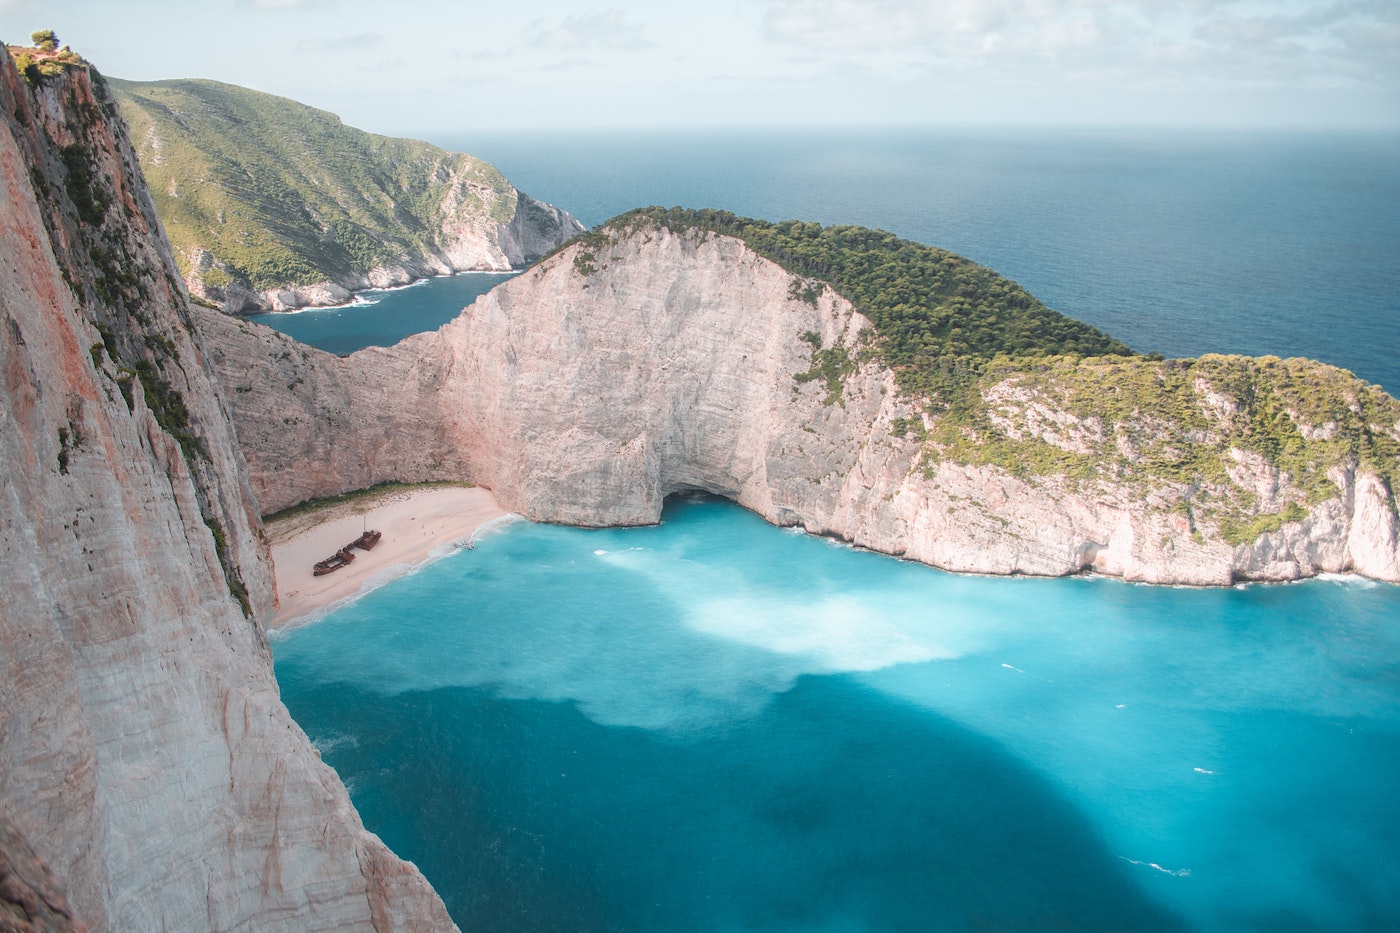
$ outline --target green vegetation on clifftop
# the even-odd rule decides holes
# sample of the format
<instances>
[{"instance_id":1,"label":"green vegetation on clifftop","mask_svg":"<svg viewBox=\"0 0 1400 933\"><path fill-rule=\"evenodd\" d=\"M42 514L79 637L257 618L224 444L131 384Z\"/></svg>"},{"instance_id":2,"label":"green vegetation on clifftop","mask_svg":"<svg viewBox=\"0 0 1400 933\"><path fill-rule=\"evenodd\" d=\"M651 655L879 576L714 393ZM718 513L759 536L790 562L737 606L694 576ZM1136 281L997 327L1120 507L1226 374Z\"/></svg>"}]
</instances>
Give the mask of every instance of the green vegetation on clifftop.
<instances>
[{"instance_id":1,"label":"green vegetation on clifftop","mask_svg":"<svg viewBox=\"0 0 1400 933\"><path fill-rule=\"evenodd\" d=\"M1336 495L1338 472L1359 468L1378 474L1393 490L1400 481L1400 402L1342 370L1309 360L1208 355L1194 361L1142 356L1098 330L1050 310L1014 283L961 257L879 231L792 221L771 224L719 211L651 207L618 216L584 239L575 267L587 277L606 239L663 227L679 234L732 236L794 274L790 297L816 304L828 286L850 302L874 324L875 338L862 348L825 347L813 331L798 335L812 347L811 368L795 379L824 385L826 405L840 400L843 382L861 360L872 356L890 367L913 411L893 424L894 434L919 440L930 476L936 461L994 466L1031 482L1052 481L1071 488L1102 484L1164 499L1195 529L1203 521L1230 544L1245 544L1307 514L1308 508Z\"/></svg>"},{"instance_id":2,"label":"green vegetation on clifftop","mask_svg":"<svg viewBox=\"0 0 1400 933\"><path fill-rule=\"evenodd\" d=\"M614 217L606 226L619 232L644 223L660 224L674 231L697 230L737 237L756 252L797 275L816 281L794 291L794 298L815 302L827 284L872 321L878 334L876 352L892 368L905 392L951 405L960 387L973 386L990 361L998 357L1083 356L1132 355L1130 348L1095 328L1051 310L1013 282L984 267L949 252L868 228L787 221L773 223L741 217L725 211L651 207Z\"/></svg>"},{"instance_id":3,"label":"green vegetation on clifftop","mask_svg":"<svg viewBox=\"0 0 1400 933\"><path fill-rule=\"evenodd\" d=\"M1308 508L1337 495L1336 472L1359 468L1374 472L1393 490L1400 479L1400 402L1343 370L1307 359L1251 358L1210 354L1194 360L1110 359L1056 359L995 365L984 375L979 405L956 419L940 419L928 434L940 455L965 463L995 465L1023 477L1061 476L1072 485L1101 480L1126 485L1144 495L1172 488L1178 511L1192 521L1210 520L1230 544L1245 544L1289 521L1302 520Z\"/></svg>"},{"instance_id":4,"label":"green vegetation on clifftop","mask_svg":"<svg viewBox=\"0 0 1400 933\"><path fill-rule=\"evenodd\" d=\"M437 248L445 220L495 226L512 220L517 206L516 193L503 176L486 162L419 142L373 135L346 126L333 114L275 96L206 80L135 82L108 79L132 134L156 206L187 277L197 248L211 253L213 263L204 274L211 287L231 281L256 289L339 280Z\"/></svg>"}]
</instances>

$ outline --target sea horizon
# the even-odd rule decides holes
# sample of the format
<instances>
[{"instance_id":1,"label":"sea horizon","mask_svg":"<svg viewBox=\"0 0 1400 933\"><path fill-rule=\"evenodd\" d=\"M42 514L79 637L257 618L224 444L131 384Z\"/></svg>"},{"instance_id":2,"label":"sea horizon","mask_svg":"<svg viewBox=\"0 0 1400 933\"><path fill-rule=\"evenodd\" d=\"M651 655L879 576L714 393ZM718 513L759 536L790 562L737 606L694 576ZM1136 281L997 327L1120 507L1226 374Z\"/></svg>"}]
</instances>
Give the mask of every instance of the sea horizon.
<instances>
[{"instance_id":1,"label":"sea horizon","mask_svg":"<svg viewBox=\"0 0 1400 933\"><path fill-rule=\"evenodd\" d=\"M426 873L463 929L706 930L1130 929L1211 933L1289 927L1334 931L1400 925L1391 861L1400 843L1400 681L1400 587L1352 577L1216 588L1154 587L1094 576L1055 578L957 576L771 525L727 502L687 495L668 500L661 526L591 531L520 522L274 640L278 684L293 715L346 782L367 826ZM1228 351L1321 358L1395 390L1400 378L1400 172L1388 145L1170 138L1004 145L995 138L726 138L687 134L640 139L561 134L552 142L513 136L467 150L494 163L522 190L594 223L647 203L703 205L763 218L869 225L959 253L1014 279L1048 304L1135 346L1176 356ZM433 281L358 312L404 318L449 280Z\"/></svg>"},{"instance_id":2,"label":"sea horizon","mask_svg":"<svg viewBox=\"0 0 1400 933\"><path fill-rule=\"evenodd\" d=\"M1154 131L1085 136L1046 129L1037 139L1004 139L1006 131L977 129L951 134L905 131L862 136L684 132L633 134L434 134L431 143L457 146L493 163L522 191L569 211L590 227L634 208L654 205L716 208L771 221L788 219L873 227L957 253L1015 281L1053 309L1101 328L1139 351L1186 358L1211 353L1313 358L1342 368L1395 394L1400 388L1400 134L1212 133L1186 138Z\"/></svg>"}]
</instances>

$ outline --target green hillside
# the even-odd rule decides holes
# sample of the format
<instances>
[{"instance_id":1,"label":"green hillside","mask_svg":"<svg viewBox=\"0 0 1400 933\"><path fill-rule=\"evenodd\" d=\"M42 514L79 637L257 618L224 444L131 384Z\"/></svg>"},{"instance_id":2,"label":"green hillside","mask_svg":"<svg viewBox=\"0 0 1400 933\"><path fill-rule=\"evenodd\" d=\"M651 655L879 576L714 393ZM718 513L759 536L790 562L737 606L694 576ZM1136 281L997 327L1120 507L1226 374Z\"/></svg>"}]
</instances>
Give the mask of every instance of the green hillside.
<instances>
[{"instance_id":1,"label":"green hillside","mask_svg":"<svg viewBox=\"0 0 1400 933\"><path fill-rule=\"evenodd\" d=\"M863 355L878 359L893 369L903 394L916 403L914 416L895 422L894 433L923 441L927 464L940 459L973 465L995 465L1021 477L1053 477L1071 487L1103 480L1149 493L1171 485L1179 513L1191 521L1209 518L1232 543L1247 543L1337 492L1331 472L1361 466L1376 472L1394 488L1400 477L1400 402L1343 370L1310 360L1209 355L1192 361L1141 355L1101 331L1051 310L1013 282L959 256L877 230L791 221L769 223L720 211L651 207L623 214L583 237L573 265L582 276L592 275L605 265L609 241L660 226L679 232L730 234L795 274L792 297L813 302L830 287L871 320L875 336L861 348L823 347L817 334L801 335L812 347L812 368L796 379L824 383L826 404L842 404L842 385ZM1264 509L1247 475L1266 463L1282 485L1282 498Z\"/></svg>"},{"instance_id":2,"label":"green hillside","mask_svg":"<svg viewBox=\"0 0 1400 933\"><path fill-rule=\"evenodd\" d=\"M484 161L419 142L378 136L347 127L333 114L272 95L206 80L139 82L108 79L130 131L156 205L187 278L196 248L212 253L213 267L202 270L204 285L215 287L234 281L254 289L340 280L440 248L444 222L476 224L491 229L514 218L517 192L496 169Z\"/></svg>"},{"instance_id":3,"label":"green hillside","mask_svg":"<svg viewBox=\"0 0 1400 933\"><path fill-rule=\"evenodd\" d=\"M1000 357L1036 357L1066 355L1080 357L1132 355L1133 350L1099 330L1049 309L1017 284L980 265L949 252L868 228L789 221L774 223L740 217L726 211L649 207L618 216L604 227L620 231L641 224L659 223L673 230L697 229L737 237L758 253L813 282L800 296L814 300L828 284L872 321L879 336L874 350L895 371L905 391L951 404L959 386L973 384L991 360Z\"/></svg>"}]
</instances>

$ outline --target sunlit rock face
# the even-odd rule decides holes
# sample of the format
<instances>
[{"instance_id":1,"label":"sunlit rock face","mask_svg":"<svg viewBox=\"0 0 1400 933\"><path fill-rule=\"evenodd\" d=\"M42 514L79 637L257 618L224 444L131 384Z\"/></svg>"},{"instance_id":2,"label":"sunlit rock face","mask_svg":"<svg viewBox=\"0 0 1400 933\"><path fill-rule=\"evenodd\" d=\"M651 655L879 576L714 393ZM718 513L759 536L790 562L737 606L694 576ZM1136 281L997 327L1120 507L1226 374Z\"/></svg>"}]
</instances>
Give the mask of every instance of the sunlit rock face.
<instances>
[{"instance_id":1,"label":"sunlit rock face","mask_svg":"<svg viewBox=\"0 0 1400 933\"><path fill-rule=\"evenodd\" d=\"M657 521L665 495L697 488L727 496L777 524L794 525L946 569L976 573L1057 575L1093 571L1146 582L1222 585L1241 578L1287 580L1327 571L1354 570L1386 581L1399 579L1394 496L1375 473L1356 469L1335 471L1335 494L1310 508L1306 516L1241 546L1227 542L1217 526L1197 522L1173 507L1186 492L1167 483L1150 490L1108 479L1085 485L1057 476L1018 476L996 466L971 466L939 458L895 426L919 415L885 366L867 355L871 323L829 288L810 301L792 275L729 237L650 226L615 235L605 247L575 245L490 292L439 331L337 359L254 325L208 317L211 351L229 395L259 501L267 510L388 480L466 479L491 488L504 505L536 520L584 525L644 524ZM1113 427L1087 423L1006 383L986 391L1009 419L1006 430L1039 435L1073 450ZM1259 512L1276 511L1291 482L1272 463L1241 454L1231 466L1232 482L1254 495ZM814 369L814 348L843 348L854 365L831 381Z\"/></svg>"},{"instance_id":2,"label":"sunlit rock face","mask_svg":"<svg viewBox=\"0 0 1400 933\"><path fill-rule=\"evenodd\" d=\"M127 122L152 195L164 221L191 293L232 313L276 311L344 302L353 291L402 285L423 277L464 271L520 269L585 229L573 216L518 191L495 167L480 159L413 140L380 136L345 126L338 116L282 97L204 79L175 79L150 82L113 80L109 86Z\"/></svg>"},{"instance_id":3,"label":"sunlit rock face","mask_svg":"<svg viewBox=\"0 0 1400 933\"><path fill-rule=\"evenodd\" d=\"M81 67L27 81L0 50L0 413L0 450L5 474L0 510L0 817L51 872L71 926L93 930L239 930L452 929L441 902L414 867L395 858L360 822L343 787L280 703L263 627L276 601L268 549L233 428L121 123L99 76Z\"/></svg>"}]
</instances>

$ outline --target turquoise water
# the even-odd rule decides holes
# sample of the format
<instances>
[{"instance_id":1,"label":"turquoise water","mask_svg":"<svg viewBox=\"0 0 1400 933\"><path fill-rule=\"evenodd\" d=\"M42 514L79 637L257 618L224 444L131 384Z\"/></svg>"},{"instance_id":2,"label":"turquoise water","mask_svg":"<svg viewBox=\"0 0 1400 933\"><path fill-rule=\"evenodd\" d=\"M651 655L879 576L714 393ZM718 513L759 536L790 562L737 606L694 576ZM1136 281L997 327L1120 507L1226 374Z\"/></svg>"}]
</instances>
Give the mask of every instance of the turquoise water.
<instances>
[{"instance_id":1,"label":"turquoise water","mask_svg":"<svg viewBox=\"0 0 1400 933\"><path fill-rule=\"evenodd\" d=\"M452 319L480 295L517 274L508 273L467 273L421 280L407 287L359 292L352 303L330 308L311 308L289 313L279 312L250 316L250 320L268 325L312 346L334 353L344 355L367 346L389 346L412 334L435 330Z\"/></svg>"},{"instance_id":2,"label":"turquoise water","mask_svg":"<svg viewBox=\"0 0 1400 933\"><path fill-rule=\"evenodd\" d=\"M836 931L1023 930L1391 930L1400 920L1400 588L1347 580L1209 590L1140 587L1102 579L1001 579L954 576L771 527L727 502L696 497L670 501L660 527L601 531L515 523L272 644L285 702L345 781L368 826L425 871L464 930Z\"/></svg>"}]
</instances>

